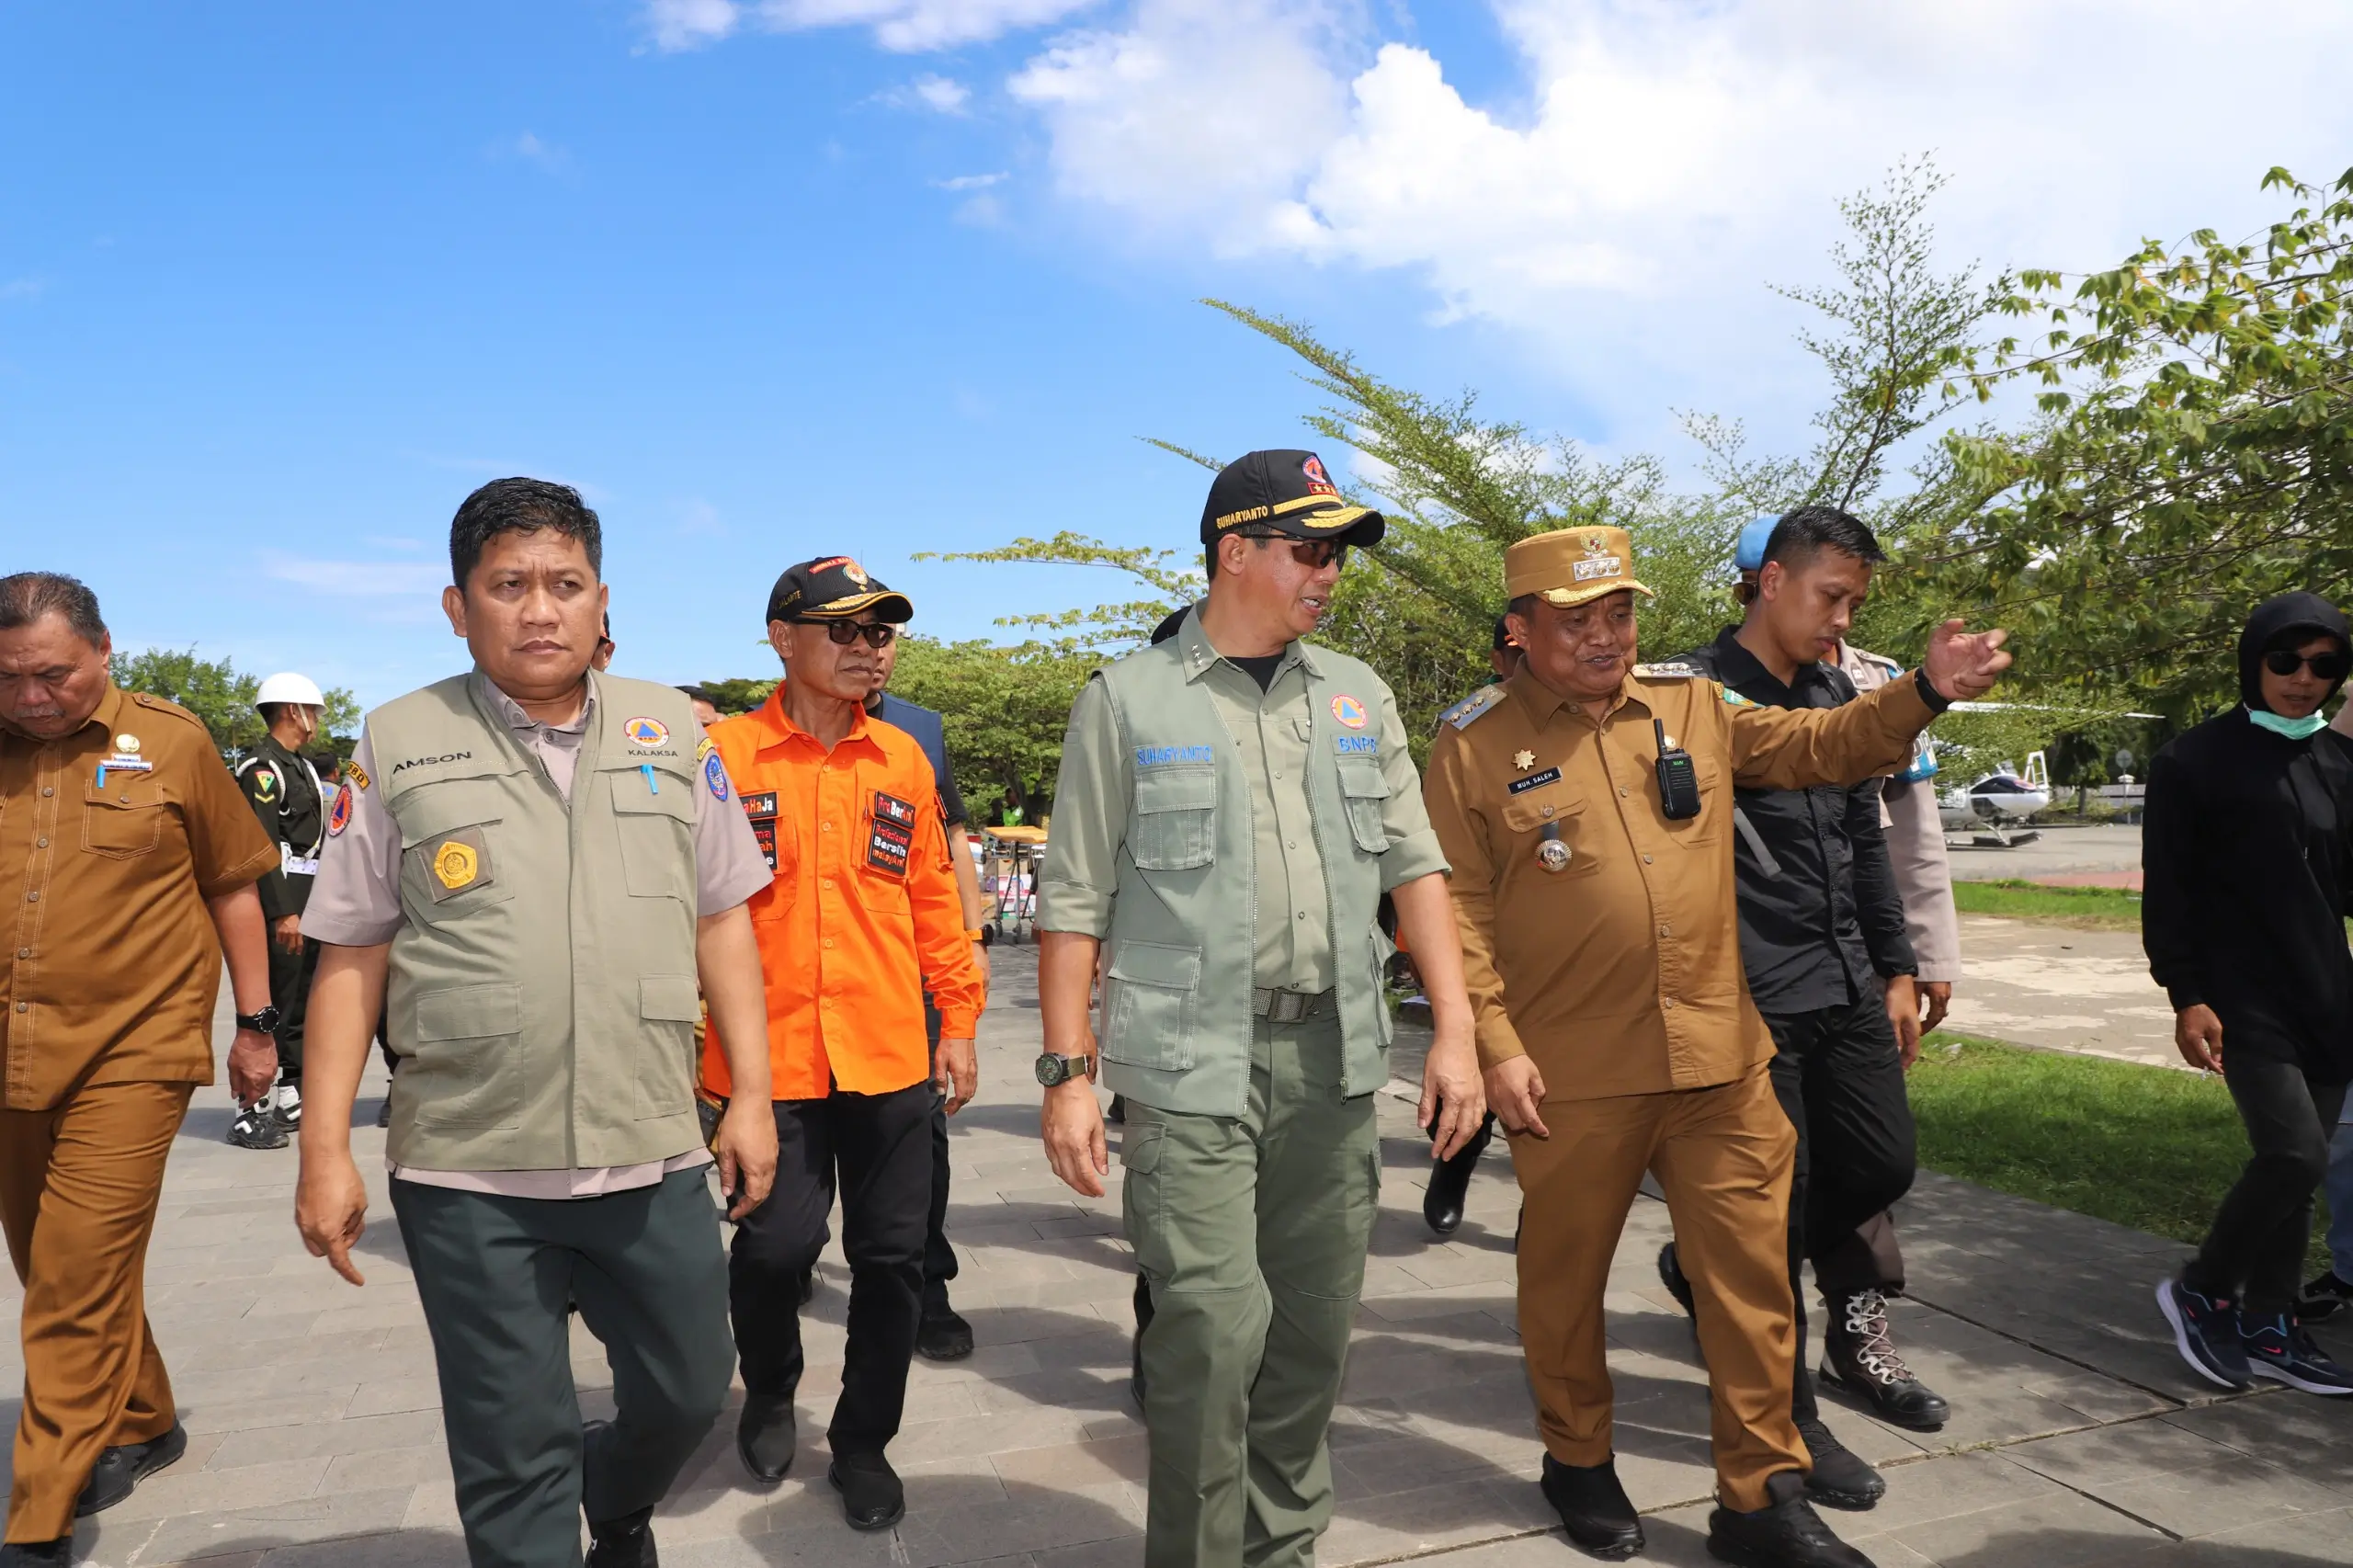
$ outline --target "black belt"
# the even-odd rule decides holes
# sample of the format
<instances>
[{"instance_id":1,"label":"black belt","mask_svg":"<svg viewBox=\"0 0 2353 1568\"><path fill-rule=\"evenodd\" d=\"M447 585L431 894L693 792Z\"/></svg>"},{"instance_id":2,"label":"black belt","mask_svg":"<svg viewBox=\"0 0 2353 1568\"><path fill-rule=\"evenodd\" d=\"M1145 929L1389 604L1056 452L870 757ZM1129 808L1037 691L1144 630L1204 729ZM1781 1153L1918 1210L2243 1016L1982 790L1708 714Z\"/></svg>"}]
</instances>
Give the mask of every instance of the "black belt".
<instances>
[{"instance_id":1,"label":"black belt","mask_svg":"<svg viewBox=\"0 0 2353 1568\"><path fill-rule=\"evenodd\" d=\"M1259 989L1252 992L1252 1013L1272 1023L1292 1023L1336 1016L1338 1011L1336 988L1314 994Z\"/></svg>"}]
</instances>

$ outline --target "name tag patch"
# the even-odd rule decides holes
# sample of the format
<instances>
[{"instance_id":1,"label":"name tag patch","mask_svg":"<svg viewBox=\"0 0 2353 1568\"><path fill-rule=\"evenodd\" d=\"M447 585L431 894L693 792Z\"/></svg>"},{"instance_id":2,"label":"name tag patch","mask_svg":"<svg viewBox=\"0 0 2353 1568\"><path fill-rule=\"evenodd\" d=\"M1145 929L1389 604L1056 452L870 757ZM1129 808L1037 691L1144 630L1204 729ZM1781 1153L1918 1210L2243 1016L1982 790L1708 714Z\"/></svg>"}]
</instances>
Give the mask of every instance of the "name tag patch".
<instances>
[{"instance_id":1,"label":"name tag patch","mask_svg":"<svg viewBox=\"0 0 2353 1568\"><path fill-rule=\"evenodd\" d=\"M1150 767L1186 764L1210 763L1214 760L1214 751L1210 745L1190 745L1187 746L1139 746L1134 749L1135 765L1140 767Z\"/></svg>"},{"instance_id":2,"label":"name tag patch","mask_svg":"<svg viewBox=\"0 0 2353 1568\"><path fill-rule=\"evenodd\" d=\"M756 840L772 873L777 868L776 830L778 805L778 795L776 790L744 794L740 797L754 831Z\"/></svg>"},{"instance_id":3,"label":"name tag patch","mask_svg":"<svg viewBox=\"0 0 2353 1568\"><path fill-rule=\"evenodd\" d=\"M1369 735L1339 735L1336 739L1338 755L1377 755L1379 748L1379 737Z\"/></svg>"},{"instance_id":4,"label":"name tag patch","mask_svg":"<svg viewBox=\"0 0 2353 1568\"><path fill-rule=\"evenodd\" d=\"M1563 775L1557 766L1523 778L1508 781L1506 787L1508 794L1515 796L1561 780Z\"/></svg>"},{"instance_id":5,"label":"name tag patch","mask_svg":"<svg viewBox=\"0 0 2353 1568\"><path fill-rule=\"evenodd\" d=\"M912 846L913 828L878 816L870 819L866 861L869 868L890 875L904 878Z\"/></svg>"},{"instance_id":6,"label":"name tag patch","mask_svg":"<svg viewBox=\"0 0 2353 1568\"><path fill-rule=\"evenodd\" d=\"M875 791L872 813L877 821L912 829L916 821L916 809L913 804L881 791Z\"/></svg>"}]
</instances>

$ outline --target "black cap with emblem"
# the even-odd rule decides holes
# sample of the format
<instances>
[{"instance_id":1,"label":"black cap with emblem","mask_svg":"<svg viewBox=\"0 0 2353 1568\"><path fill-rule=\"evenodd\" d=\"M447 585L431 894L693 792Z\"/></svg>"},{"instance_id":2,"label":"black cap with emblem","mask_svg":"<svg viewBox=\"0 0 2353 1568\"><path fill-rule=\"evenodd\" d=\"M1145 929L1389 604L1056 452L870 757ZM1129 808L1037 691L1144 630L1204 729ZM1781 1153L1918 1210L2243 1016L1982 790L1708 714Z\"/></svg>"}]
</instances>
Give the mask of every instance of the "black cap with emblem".
<instances>
[{"instance_id":1,"label":"black cap with emblem","mask_svg":"<svg viewBox=\"0 0 2353 1568\"><path fill-rule=\"evenodd\" d=\"M1200 539L1205 545L1237 528L1266 529L1304 540L1334 540L1359 548L1379 542L1386 528L1381 513L1347 503L1339 494L1316 453L1301 450L1262 450L1250 452L1222 469L1212 483L1201 521Z\"/></svg>"},{"instance_id":2,"label":"black cap with emblem","mask_svg":"<svg viewBox=\"0 0 2353 1568\"><path fill-rule=\"evenodd\" d=\"M901 624L913 619L912 602L869 574L851 556L828 556L800 563L786 570L773 586L767 604L767 621L842 620L872 607L877 620Z\"/></svg>"}]
</instances>

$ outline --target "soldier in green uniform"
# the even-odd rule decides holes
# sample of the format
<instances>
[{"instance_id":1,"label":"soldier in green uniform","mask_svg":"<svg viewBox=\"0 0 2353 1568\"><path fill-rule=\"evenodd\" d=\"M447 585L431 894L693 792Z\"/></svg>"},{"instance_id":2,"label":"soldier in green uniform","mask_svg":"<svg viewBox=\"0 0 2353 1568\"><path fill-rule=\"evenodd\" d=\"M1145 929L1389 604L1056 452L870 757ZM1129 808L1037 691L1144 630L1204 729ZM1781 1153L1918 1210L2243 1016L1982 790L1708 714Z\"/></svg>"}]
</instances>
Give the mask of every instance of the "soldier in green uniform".
<instances>
[{"instance_id":1,"label":"soldier in green uniform","mask_svg":"<svg viewBox=\"0 0 2353 1568\"><path fill-rule=\"evenodd\" d=\"M1142 1341L1151 1455L1145 1561L1154 1568L1308 1563L1333 1509L1326 1429L1337 1392L1378 1198L1380 1165L1371 1094L1386 1078L1391 1024L1381 985L1388 948L1374 921L1384 891L1421 966L1435 1024L1419 1113L1449 1154L1477 1129L1483 1112L1451 904L1395 704L1386 686L1361 662L1299 640L1319 624L1349 545L1380 538L1380 515L1345 503L1312 452L1251 452L1218 474L1200 524L1211 585L1173 636L1100 670L1073 707L1040 903L1045 1144L1055 1173L1080 1193L1098 1197L1108 1171L1089 1002L1098 961L1105 976L1100 1074L1126 1101L1124 1220L1155 1308Z\"/></svg>"},{"instance_id":2,"label":"soldier in green uniform","mask_svg":"<svg viewBox=\"0 0 2353 1568\"><path fill-rule=\"evenodd\" d=\"M313 767L301 753L320 733L325 699L314 681L291 672L272 675L262 682L255 700L268 730L234 773L262 826L278 846L279 867L263 876L256 887L268 928L271 989L280 1015L275 1030L278 1070L274 1086L233 1119L226 1138L232 1145L254 1149L281 1149L299 1128L308 994L321 944L301 935L301 926L326 834L324 790Z\"/></svg>"}]
</instances>

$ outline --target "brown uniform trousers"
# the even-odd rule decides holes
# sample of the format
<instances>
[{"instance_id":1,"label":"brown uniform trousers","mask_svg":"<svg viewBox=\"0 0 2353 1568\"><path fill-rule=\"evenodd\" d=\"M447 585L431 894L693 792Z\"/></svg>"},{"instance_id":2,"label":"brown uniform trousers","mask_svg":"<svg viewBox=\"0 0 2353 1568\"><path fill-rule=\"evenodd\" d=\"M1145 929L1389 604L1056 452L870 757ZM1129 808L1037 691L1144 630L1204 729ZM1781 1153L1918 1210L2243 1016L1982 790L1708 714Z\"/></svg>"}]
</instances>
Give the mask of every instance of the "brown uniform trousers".
<instances>
[{"instance_id":1,"label":"brown uniform trousers","mask_svg":"<svg viewBox=\"0 0 2353 1568\"><path fill-rule=\"evenodd\" d=\"M1509 1148L1529 1215L1518 1246L1518 1325L1546 1449L1561 1463L1590 1468L1613 1457L1613 1385L1607 1368L1603 1290L1625 1220L1646 1171L1661 1183L1699 1307L1697 1324L1710 1375L1712 1448L1724 1501L1739 1510L1767 1506L1766 1478L1813 1463L1790 1417L1795 1344L1785 1238L1796 1134L1777 1103L1766 1067L1718 1087L1597 1099L1549 1100L1540 1108L1551 1139L1514 1134Z\"/></svg>"},{"instance_id":2,"label":"brown uniform trousers","mask_svg":"<svg viewBox=\"0 0 2353 1568\"><path fill-rule=\"evenodd\" d=\"M26 1362L24 1403L14 1445L8 1540L39 1542L71 1534L76 1499L104 1448L142 1442L168 1433L176 1419L170 1382L143 1312L143 1267L159 1200L165 1159L193 1091L188 1083L121 1083L84 1087L50 1110L0 1112L0 1219L17 1275L25 1287L21 1331Z\"/></svg>"}]
</instances>

